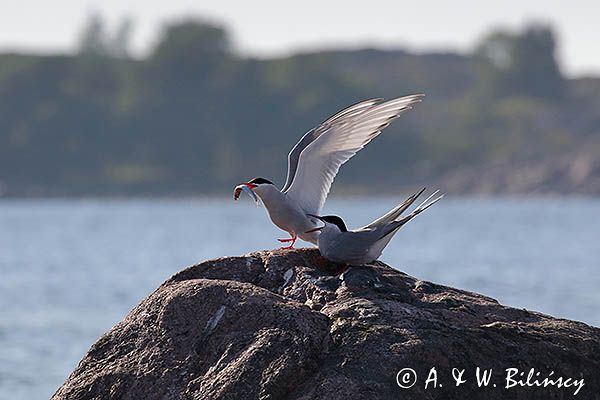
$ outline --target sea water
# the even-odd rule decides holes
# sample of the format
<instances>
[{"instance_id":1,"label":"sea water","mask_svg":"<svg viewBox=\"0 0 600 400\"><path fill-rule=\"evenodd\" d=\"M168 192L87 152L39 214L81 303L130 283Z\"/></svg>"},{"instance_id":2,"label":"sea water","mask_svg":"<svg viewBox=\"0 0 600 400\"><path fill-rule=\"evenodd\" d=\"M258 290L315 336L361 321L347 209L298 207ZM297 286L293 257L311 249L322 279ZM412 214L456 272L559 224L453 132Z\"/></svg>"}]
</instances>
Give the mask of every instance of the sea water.
<instances>
[{"instance_id":1,"label":"sea water","mask_svg":"<svg viewBox=\"0 0 600 400\"><path fill-rule=\"evenodd\" d=\"M247 198L235 203L229 198L205 200L0 200L0 399L47 399L65 379L93 342L168 277L188 265L207 259L278 247L276 239L288 237L269 222L264 210L256 208ZM405 226L392 241L382 256L383 261L418 278L485 294L507 305L533 310L600 326L600 199L488 199L446 198ZM325 211L343 216L350 227L362 226L384 213L402 199L386 198L375 199L329 200Z\"/></svg>"}]
</instances>

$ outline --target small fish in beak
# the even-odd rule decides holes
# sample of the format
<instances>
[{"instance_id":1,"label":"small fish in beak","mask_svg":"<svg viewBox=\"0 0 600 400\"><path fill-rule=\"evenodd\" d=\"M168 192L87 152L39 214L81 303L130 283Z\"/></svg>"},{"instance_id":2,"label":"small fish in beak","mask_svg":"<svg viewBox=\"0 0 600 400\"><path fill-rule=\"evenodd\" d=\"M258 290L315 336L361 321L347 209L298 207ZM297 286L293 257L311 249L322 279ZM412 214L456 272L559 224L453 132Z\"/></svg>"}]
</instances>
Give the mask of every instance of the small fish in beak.
<instances>
[{"instance_id":1,"label":"small fish in beak","mask_svg":"<svg viewBox=\"0 0 600 400\"><path fill-rule=\"evenodd\" d=\"M258 207L259 201L258 196L253 192L252 188L254 185L247 183L242 183L234 188L234 195L233 193L234 200L238 200L240 196L241 192L244 192L250 196Z\"/></svg>"}]
</instances>

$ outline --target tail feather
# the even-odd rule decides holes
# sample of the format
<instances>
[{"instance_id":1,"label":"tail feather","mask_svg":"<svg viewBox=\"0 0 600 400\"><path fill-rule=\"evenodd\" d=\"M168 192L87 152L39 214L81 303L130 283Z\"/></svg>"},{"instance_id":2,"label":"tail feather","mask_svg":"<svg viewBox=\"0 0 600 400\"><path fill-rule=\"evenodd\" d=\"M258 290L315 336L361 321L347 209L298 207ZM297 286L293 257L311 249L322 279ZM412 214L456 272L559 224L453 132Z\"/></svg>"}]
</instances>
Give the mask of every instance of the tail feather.
<instances>
[{"instance_id":1,"label":"tail feather","mask_svg":"<svg viewBox=\"0 0 600 400\"><path fill-rule=\"evenodd\" d=\"M425 209L430 206L428 205L424 207L425 204L432 198L437 194L439 193L439 190L436 190L430 195L422 202L416 207L415 211L419 210L420 209ZM434 202L437 201L443 197L443 195L441 195L438 199L434 200Z\"/></svg>"},{"instance_id":2,"label":"tail feather","mask_svg":"<svg viewBox=\"0 0 600 400\"><path fill-rule=\"evenodd\" d=\"M438 190L433 193L426 199L420 204L409 214L400 219L395 220L391 222L386 226L382 236L382 238L388 235L397 231L401 227L431 206L436 203L444 197L444 193L433 200L430 200L440 191Z\"/></svg>"},{"instance_id":3,"label":"tail feather","mask_svg":"<svg viewBox=\"0 0 600 400\"><path fill-rule=\"evenodd\" d=\"M413 204L416 200L426 189L425 187L418 192L414 193L387 213L363 228L364 229L371 229L395 220L408 208Z\"/></svg>"}]
</instances>

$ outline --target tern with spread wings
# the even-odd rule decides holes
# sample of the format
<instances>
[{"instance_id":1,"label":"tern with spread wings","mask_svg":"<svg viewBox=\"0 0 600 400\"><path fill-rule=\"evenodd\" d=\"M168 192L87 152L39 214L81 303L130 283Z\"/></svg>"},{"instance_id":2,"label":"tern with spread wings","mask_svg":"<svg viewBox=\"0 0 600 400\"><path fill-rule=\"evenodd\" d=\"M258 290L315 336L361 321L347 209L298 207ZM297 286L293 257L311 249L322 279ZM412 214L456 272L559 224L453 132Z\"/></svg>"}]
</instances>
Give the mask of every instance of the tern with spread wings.
<instances>
[{"instance_id":1,"label":"tern with spread wings","mask_svg":"<svg viewBox=\"0 0 600 400\"><path fill-rule=\"evenodd\" d=\"M258 204L258 197L262 201L272 222L281 229L289 233L291 238L278 240L283 243L290 243L290 249L298 238L316 244L319 232L307 232L318 225L319 219L307 215L319 215L329 192L333 181L340 167L374 138L396 118L420 102L423 95L417 94L385 101L378 99L370 99L351 106L334 115L318 126L307 132L292 149L288 156L288 167L286 183L280 191L272 182L264 178L256 178L238 185L234 190L234 200L238 199L242 191L247 192Z\"/></svg>"},{"instance_id":2,"label":"tern with spread wings","mask_svg":"<svg viewBox=\"0 0 600 400\"><path fill-rule=\"evenodd\" d=\"M332 215L327 216L309 215L322 221L324 225L310 230L306 233L320 232L318 239L318 247L322 256L331 261L348 265L357 266L372 262L379 258L385 248L395 234L400 228L419 214L443 198L443 194L434 199L438 191L432 194L408 215L401 217L402 213L412 205L425 189L414 194L381 217L369 224L361 228L349 231L341 217Z\"/></svg>"}]
</instances>

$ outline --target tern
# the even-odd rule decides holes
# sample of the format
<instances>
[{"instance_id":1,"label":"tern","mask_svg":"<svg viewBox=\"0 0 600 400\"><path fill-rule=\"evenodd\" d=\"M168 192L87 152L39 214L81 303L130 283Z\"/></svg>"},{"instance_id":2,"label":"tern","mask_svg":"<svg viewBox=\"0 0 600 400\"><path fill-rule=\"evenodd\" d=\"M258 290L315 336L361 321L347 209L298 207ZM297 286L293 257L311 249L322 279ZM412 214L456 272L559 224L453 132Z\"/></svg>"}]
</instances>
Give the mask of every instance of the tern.
<instances>
[{"instance_id":1,"label":"tern","mask_svg":"<svg viewBox=\"0 0 600 400\"><path fill-rule=\"evenodd\" d=\"M288 248L292 248L298 237L305 241L316 244L319 232L307 232L319 224L318 219L308 216L308 214L319 215L339 168L374 138L395 119L421 101L422 93L384 101L380 99L373 99L362 101L339 112L306 133L291 150L288 156L288 166L286 182L280 191L270 180L263 178L255 178L234 188L234 200L238 199L243 190L253 197L255 202L259 204L258 197L262 201L272 222L281 229L289 233L291 237L287 239L277 239L283 243L290 243Z\"/></svg>"},{"instance_id":2,"label":"tern","mask_svg":"<svg viewBox=\"0 0 600 400\"><path fill-rule=\"evenodd\" d=\"M355 230L348 230L342 218L332 215L324 216L308 215L323 222L323 226L311 229L306 233L320 232L318 239L318 247L322 256L331 261L342 264L357 266L369 263L378 259L387 245L400 228L419 214L443 198L443 194L432 200L440 191L436 191L432 194L409 214L404 217L400 217L403 212L412 205L415 201L426 189L422 190L410 196L383 216L363 227Z\"/></svg>"}]
</instances>

